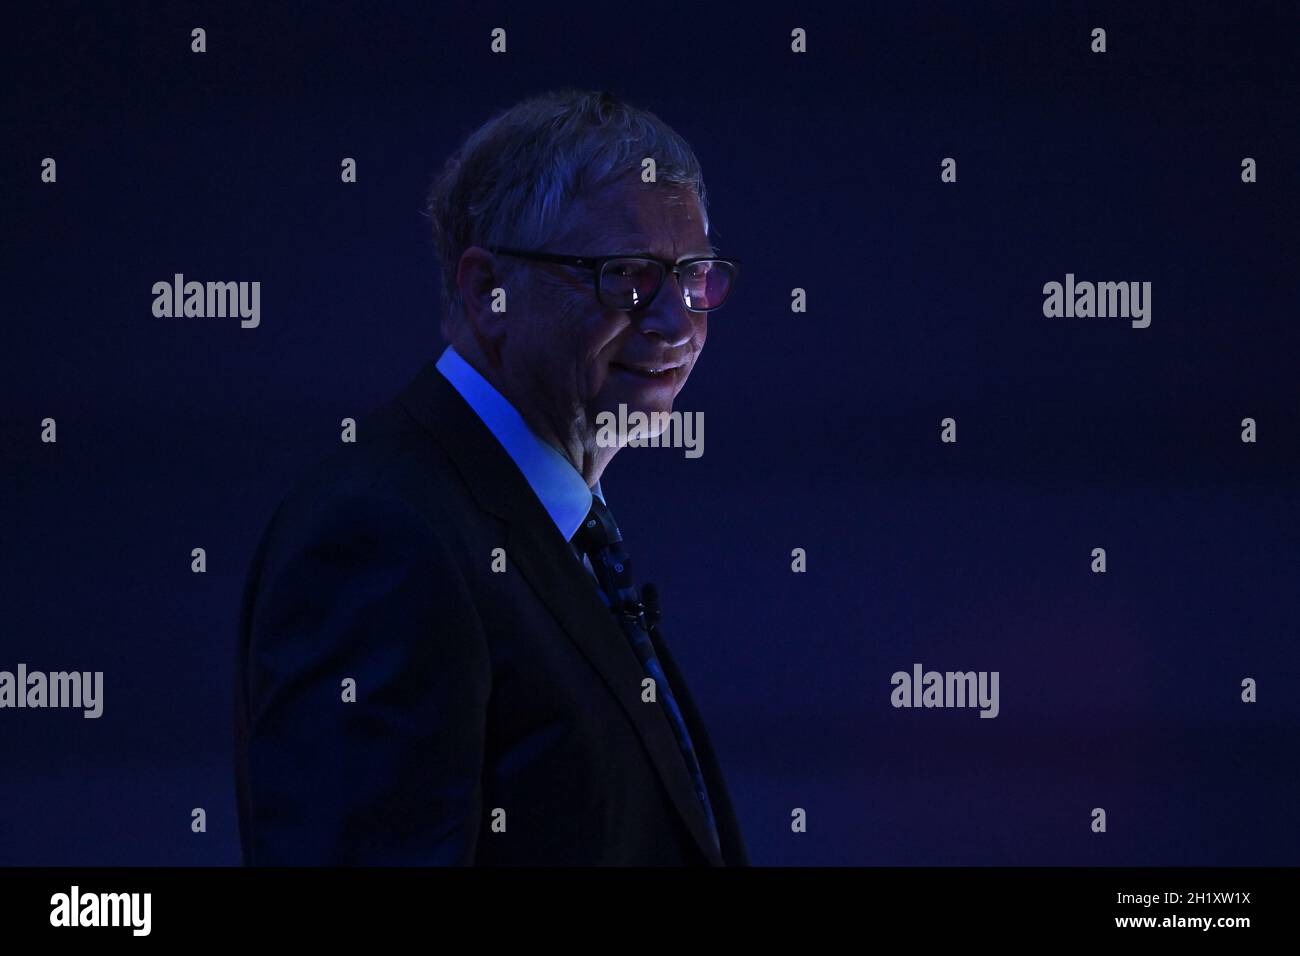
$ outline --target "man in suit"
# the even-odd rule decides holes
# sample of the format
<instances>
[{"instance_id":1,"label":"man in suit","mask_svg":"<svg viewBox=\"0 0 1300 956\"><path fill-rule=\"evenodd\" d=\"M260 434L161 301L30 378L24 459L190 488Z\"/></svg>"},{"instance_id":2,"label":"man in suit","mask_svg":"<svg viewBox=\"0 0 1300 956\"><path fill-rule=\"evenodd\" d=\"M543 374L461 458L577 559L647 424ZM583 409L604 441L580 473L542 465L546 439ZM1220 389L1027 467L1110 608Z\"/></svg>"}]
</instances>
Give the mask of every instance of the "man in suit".
<instances>
[{"instance_id":1,"label":"man in suit","mask_svg":"<svg viewBox=\"0 0 1300 956\"><path fill-rule=\"evenodd\" d=\"M565 90L528 99L479 128L447 163L431 193L430 213L443 274L443 333L451 344L396 396L358 424L358 441L329 458L278 507L254 557L241 615L236 702L236 776L243 857L248 864L747 865L748 859L720 765L689 689L656 625L655 609L635 580L599 480L618 447L596 440L600 412L669 412L705 344L708 314L728 297L738 264L717 257L709 240L700 167L688 145L662 121L607 94ZM655 181L642 180L645 157L655 159Z\"/></svg>"}]
</instances>

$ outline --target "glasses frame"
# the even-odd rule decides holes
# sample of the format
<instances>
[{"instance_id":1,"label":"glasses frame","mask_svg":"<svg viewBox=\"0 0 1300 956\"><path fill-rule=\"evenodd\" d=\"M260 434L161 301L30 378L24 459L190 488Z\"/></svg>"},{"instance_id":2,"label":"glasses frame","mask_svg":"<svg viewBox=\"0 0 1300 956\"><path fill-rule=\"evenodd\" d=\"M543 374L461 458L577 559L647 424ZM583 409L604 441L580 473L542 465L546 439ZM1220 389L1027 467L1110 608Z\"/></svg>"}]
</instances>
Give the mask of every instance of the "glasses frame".
<instances>
[{"instance_id":1,"label":"glasses frame","mask_svg":"<svg viewBox=\"0 0 1300 956\"><path fill-rule=\"evenodd\" d=\"M593 270L597 298L604 306L627 312L635 312L649 306L661 291L669 274L676 276L680 287L682 271L694 264L704 261L718 261L728 263L732 270L731 283L735 282L740 270L741 260L713 255L693 257L674 263L647 253L631 253L603 256L579 256L495 246L485 247L489 252L527 260L565 265ZM659 282L653 293L648 296L644 302L630 308L610 304L601 296L601 280L605 265L610 262L625 259L642 259L658 263L662 268ZM683 304L688 311L705 313L717 310L729 301L732 289L728 288L727 295L720 304L709 309L693 309Z\"/></svg>"}]
</instances>

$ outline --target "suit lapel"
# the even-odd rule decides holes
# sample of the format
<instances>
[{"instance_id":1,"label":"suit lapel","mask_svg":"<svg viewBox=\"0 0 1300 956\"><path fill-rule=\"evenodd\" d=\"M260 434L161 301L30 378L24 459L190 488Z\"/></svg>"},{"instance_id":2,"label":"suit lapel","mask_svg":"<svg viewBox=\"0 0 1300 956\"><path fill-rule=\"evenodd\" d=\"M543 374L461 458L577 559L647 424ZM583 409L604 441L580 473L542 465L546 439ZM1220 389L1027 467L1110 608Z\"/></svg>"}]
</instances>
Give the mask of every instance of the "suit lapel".
<instances>
[{"instance_id":1,"label":"suit lapel","mask_svg":"<svg viewBox=\"0 0 1300 956\"><path fill-rule=\"evenodd\" d=\"M652 642L669 683L672 688L693 741L713 809L718 830L723 858L728 866L749 866L748 855L723 773L705 726L686 681L662 636L662 632L657 628L652 637Z\"/></svg>"},{"instance_id":2,"label":"suit lapel","mask_svg":"<svg viewBox=\"0 0 1300 956\"><path fill-rule=\"evenodd\" d=\"M640 696L644 675L634 650L597 593L593 581L576 558L516 465L470 406L430 360L398 398L402 406L434 436L452 458L479 506L508 523L507 559L518 568L570 638L605 681L635 727L671 799L703 853L715 866L722 863L670 724L661 706L643 703Z\"/></svg>"}]
</instances>

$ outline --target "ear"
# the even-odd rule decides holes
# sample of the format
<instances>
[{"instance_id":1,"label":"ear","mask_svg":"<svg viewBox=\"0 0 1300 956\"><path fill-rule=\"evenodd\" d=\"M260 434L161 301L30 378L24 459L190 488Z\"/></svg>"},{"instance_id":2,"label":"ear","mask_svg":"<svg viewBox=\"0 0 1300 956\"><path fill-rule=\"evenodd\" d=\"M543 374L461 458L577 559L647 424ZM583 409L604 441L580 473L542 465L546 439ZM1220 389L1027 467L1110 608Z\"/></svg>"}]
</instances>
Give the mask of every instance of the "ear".
<instances>
[{"instance_id":1,"label":"ear","mask_svg":"<svg viewBox=\"0 0 1300 956\"><path fill-rule=\"evenodd\" d=\"M512 290L506 289L506 311L494 311L493 304L496 299L495 289L505 287L498 273L499 260L484 248L477 246L470 246L463 252L458 264L457 281L467 323L479 342L496 344L505 335L508 321L508 311L514 297Z\"/></svg>"}]
</instances>

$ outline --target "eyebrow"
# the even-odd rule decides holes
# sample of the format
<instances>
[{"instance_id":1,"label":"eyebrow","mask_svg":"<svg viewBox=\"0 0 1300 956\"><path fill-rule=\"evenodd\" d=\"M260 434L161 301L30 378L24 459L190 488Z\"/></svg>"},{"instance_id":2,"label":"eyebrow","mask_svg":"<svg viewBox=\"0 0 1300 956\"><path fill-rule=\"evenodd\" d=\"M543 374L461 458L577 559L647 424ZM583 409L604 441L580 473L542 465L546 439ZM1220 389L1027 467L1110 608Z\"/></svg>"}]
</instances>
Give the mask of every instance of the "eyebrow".
<instances>
[{"instance_id":1,"label":"eyebrow","mask_svg":"<svg viewBox=\"0 0 1300 956\"><path fill-rule=\"evenodd\" d=\"M717 245L712 236L705 234L706 251L693 255L683 255L674 260L667 256L660 256L649 250L632 251L613 253L601 253L600 256L614 255L632 257L645 257L678 263L690 259L715 257L719 255ZM617 247L618 240L617 229L611 231L604 228L599 228L586 236L582 246L607 247ZM644 242L648 237L638 229L633 229L623 238L636 242ZM596 254L585 258L598 258Z\"/></svg>"},{"instance_id":2,"label":"eyebrow","mask_svg":"<svg viewBox=\"0 0 1300 956\"><path fill-rule=\"evenodd\" d=\"M694 255L683 255L674 260L672 260L667 257L662 257L650 251L639 251L613 254L620 257L634 257L649 258L664 261L671 261L675 263L680 263L687 260L703 258L711 258L717 255L715 250L711 249L708 252Z\"/></svg>"}]
</instances>

